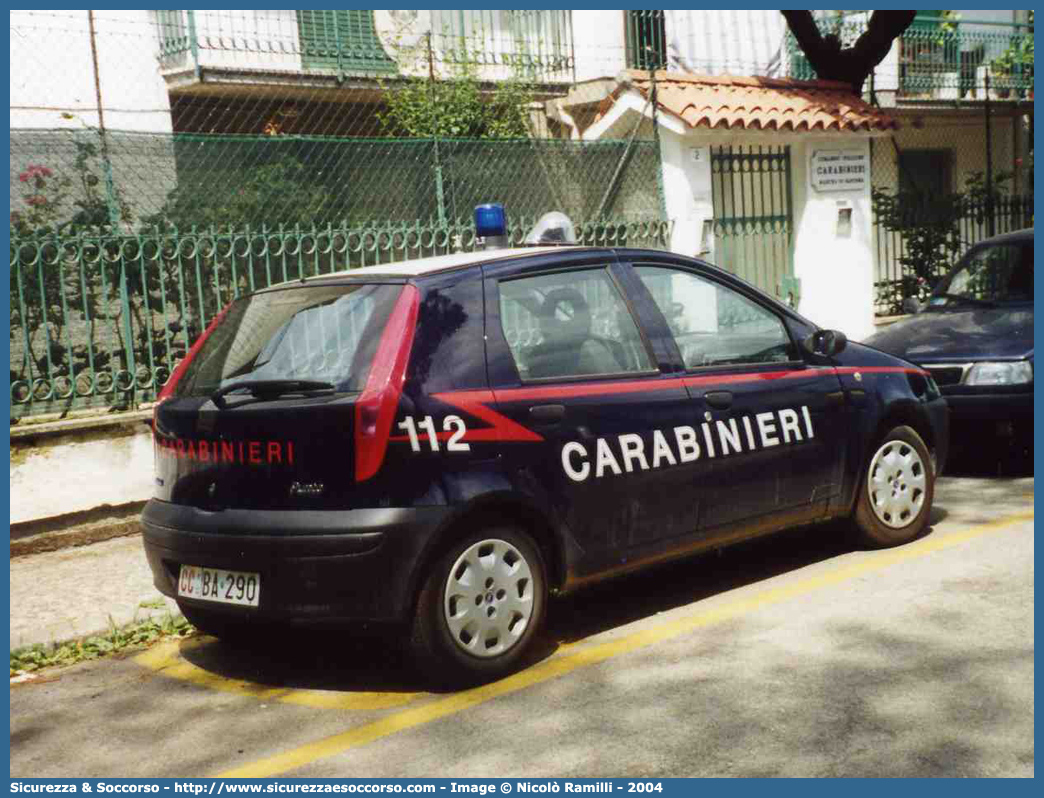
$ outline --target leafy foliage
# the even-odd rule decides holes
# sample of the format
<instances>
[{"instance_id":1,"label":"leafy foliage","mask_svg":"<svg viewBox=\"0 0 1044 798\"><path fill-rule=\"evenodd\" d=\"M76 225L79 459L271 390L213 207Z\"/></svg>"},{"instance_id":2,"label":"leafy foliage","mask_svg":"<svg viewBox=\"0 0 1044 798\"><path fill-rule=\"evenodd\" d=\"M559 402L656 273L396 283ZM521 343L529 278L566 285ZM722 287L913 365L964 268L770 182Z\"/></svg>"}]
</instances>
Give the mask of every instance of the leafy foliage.
<instances>
[{"instance_id":1,"label":"leafy foliage","mask_svg":"<svg viewBox=\"0 0 1044 798\"><path fill-rule=\"evenodd\" d=\"M39 645L13 650L10 654L10 674L12 678L20 674L35 672L46 668L70 665L134 649L146 647L162 639L180 639L190 636L195 630L183 616L173 616L169 613L159 619L151 619L117 627L110 617L110 630L105 634L56 644L49 646Z\"/></svg>"},{"instance_id":2,"label":"leafy foliage","mask_svg":"<svg viewBox=\"0 0 1044 798\"><path fill-rule=\"evenodd\" d=\"M162 230L175 228L184 232L194 227L230 229L259 228L272 217L272 203L278 200L284 210L279 222L291 227L296 224L311 226L321 217L322 212L333 204L333 196L329 187L316 179L314 171L292 155L286 154L268 163L237 170L218 179L211 173L201 180L183 178L160 211L143 221Z\"/></svg>"},{"instance_id":3,"label":"leafy foliage","mask_svg":"<svg viewBox=\"0 0 1044 798\"><path fill-rule=\"evenodd\" d=\"M444 81L431 81L421 78L408 78L401 82L385 85L385 108L376 114L382 132L388 136L412 138L507 139L527 138L530 132L528 123L529 105L532 99L531 90L518 78L501 81L487 91L475 75L473 67L461 66L452 78Z\"/></svg>"},{"instance_id":4,"label":"leafy foliage","mask_svg":"<svg viewBox=\"0 0 1044 798\"><path fill-rule=\"evenodd\" d=\"M1028 27L1020 29L1020 33L1013 37L1007 49L999 56L991 62L992 69L998 75L1026 74L1032 75L1034 63L1034 37L1033 33L1034 11L1029 10Z\"/></svg>"},{"instance_id":5,"label":"leafy foliage","mask_svg":"<svg viewBox=\"0 0 1044 798\"><path fill-rule=\"evenodd\" d=\"M968 177L963 191L935 195L917 191L892 192L876 188L871 189L875 221L886 229L901 234L905 252L898 260L904 270L897 302L908 296L924 299L937 281L947 271L966 248L961 229L962 219L980 225L985 223L993 208L1005 193L1005 189L1012 176L1011 172L995 175L991 184L987 185L985 177L981 171Z\"/></svg>"}]
</instances>

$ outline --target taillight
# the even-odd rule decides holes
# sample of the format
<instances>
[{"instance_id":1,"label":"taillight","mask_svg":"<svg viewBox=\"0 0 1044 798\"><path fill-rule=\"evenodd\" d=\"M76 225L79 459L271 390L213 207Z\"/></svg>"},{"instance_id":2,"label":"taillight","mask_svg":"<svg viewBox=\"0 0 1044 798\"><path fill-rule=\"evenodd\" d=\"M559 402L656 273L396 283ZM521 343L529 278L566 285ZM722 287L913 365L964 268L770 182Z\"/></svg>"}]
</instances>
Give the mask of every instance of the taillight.
<instances>
[{"instance_id":1,"label":"taillight","mask_svg":"<svg viewBox=\"0 0 1044 798\"><path fill-rule=\"evenodd\" d=\"M378 344L365 387L355 405L355 433L356 481L361 482L375 475L383 462L392 423L397 410L414 337L419 309L419 292L415 286L405 285L389 317Z\"/></svg>"},{"instance_id":2,"label":"taillight","mask_svg":"<svg viewBox=\"0 0 1044 798\"><path fill-rule=\"evenodd\" d=\"M231 306L231 301L213 320L191 347L184 358L173 371L161 390L157 398L156 406L172 396L174 390L187 368L211 333L221 322L227 314Z\"/></svg>"}]
</instances>

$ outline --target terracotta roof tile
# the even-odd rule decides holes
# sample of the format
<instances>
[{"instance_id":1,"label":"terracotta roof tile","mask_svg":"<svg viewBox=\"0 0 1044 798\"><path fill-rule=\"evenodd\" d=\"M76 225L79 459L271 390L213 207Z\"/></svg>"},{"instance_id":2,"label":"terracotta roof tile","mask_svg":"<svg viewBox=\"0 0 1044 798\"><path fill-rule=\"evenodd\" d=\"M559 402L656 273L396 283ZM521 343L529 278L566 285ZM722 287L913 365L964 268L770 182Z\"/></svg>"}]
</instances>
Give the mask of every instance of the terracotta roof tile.
<instances>
[{"instance_id":1,"label":"terracotta roof tile","mask_svg":"<svg viewBox=\"0 0 1044 798\"><path fill-rule=\"evenodd\" d=\"M759 77L698 75L678 72L657 71L657 106L680 118L691 128L744 129L794 131L837 131L890 130L899 128L897 120L853 94L849 85L842 82L818 80L812 81ZM632 70L627 73L632 85L647 98L651 84L648 72Z\"/></svg>"}]
</instances>

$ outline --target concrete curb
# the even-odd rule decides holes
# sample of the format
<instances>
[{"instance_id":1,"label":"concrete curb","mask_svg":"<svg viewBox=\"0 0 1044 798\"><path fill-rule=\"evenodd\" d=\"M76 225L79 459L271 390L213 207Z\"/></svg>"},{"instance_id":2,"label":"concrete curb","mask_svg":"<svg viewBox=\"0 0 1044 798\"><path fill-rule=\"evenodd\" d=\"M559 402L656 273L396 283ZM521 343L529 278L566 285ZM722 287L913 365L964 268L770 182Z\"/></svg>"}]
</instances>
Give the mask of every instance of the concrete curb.
<instances>
[{"instance_id":1,"label":"concrete curb","mask_svg":"<svg viewBox=\"0 0 1044 798\"><path fill-rule=\"evenodd\" d=\"M89 510L11 524L10 534L11 544L11 558L91 544L119 537L141 534L140 517L146 501L136 501L114 506L106 505Z\"/></svg>"}]
</instances>

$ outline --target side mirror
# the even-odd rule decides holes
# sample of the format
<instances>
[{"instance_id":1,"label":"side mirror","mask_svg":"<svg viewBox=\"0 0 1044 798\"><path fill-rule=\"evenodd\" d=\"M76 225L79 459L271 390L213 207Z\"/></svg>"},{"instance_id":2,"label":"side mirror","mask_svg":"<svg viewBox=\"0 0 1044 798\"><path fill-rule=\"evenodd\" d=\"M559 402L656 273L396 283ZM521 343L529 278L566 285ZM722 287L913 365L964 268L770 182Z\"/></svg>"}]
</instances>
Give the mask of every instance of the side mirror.
<instances>
[{"instance_id":1,"label":"side mirror","mask_svg":"<svg viewBox=\"0 0 1044 798\"><path fill-rule=\"evenodd\" d=\"M903 312L907 314L918 314L923 308L921 302L915 297L910 297L904 298L902 305Z\"/></svg>"},{"instance_id":2,"label":"side mirror","mask_svg":"<svg viewBox=\"0 0 1044 798\"><path fill-rule=\"evenodd\" d=\"M847 344L847 338L842 332L835 330L817 330L805 339L803 343L806 350L813 354L829 357L835 356L844 350Z\"/></svg>"}]
</instances>

